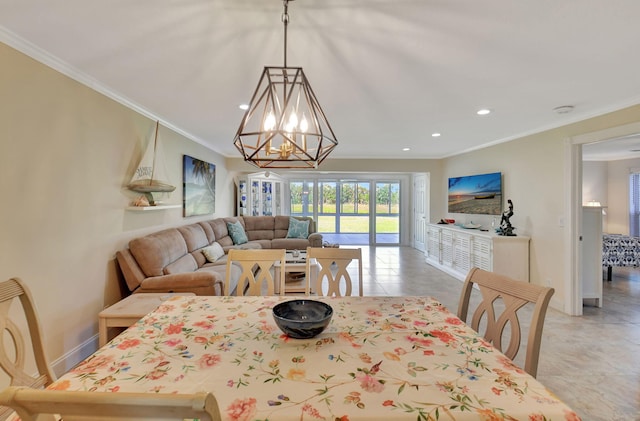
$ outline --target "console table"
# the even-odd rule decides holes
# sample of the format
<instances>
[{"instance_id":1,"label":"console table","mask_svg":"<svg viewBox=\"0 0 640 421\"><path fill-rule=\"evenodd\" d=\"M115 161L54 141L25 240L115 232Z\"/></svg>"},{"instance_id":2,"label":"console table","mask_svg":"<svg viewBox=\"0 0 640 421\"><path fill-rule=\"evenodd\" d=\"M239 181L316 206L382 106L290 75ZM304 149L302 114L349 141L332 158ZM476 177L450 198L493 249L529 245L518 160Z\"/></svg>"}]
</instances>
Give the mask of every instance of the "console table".
<instances>
[{"instance_id":1,"label":"console table","mask_svg":"<svg viewBox=\"0 0 640 421\"><path fill-rule=\"evenodd\" d=\"M499 236L493 232L462 228L454 225L434 224L429 224L427 230L427 263L461 280L465 279L467 274L472 267L476 267L501 274L517 280L529 282L529 248L530 238L525 236Z\"/></svg>"}]
</instances>

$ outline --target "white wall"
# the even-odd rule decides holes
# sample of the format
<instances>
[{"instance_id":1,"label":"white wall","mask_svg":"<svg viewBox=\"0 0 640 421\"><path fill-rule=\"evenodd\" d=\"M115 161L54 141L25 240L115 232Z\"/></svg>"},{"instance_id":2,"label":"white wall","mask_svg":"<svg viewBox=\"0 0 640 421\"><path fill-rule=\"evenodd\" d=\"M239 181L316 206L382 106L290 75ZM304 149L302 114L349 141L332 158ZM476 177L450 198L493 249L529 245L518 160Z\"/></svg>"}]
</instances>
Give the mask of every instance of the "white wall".
<instances>
[{"instance_id":1,"label":"white wall","mask_svg":"<svg viewBox=\"0 0 640 421\"><path fill-rule=\"evenodd\" d=\"M608 221L609 219L607 207L608 202L608 177L609 165L607 161L583 161L582 166L582 204L586 205L591 201L599 202L605 208L603 218L603 232L608 232Z\"/></svg>"},{"instance_id":2,"label":"white wall","mask_svg":"<svg viewBox=\"0 0 640 421\"><path fill-rule=\"evenodd\" d=\"M583 202L585 203L591 200L598 200L605 209L606 215L603 216L603 232L629 235L629 176L632 171L640 169L640 158L635 159L617 160L605 162L597 161L589 161L583 162Z\"/></svg>"},{"instance_id":3,"label":"white wall","mask_svg":"<svg viewBox=\"0 0 640 421\"><path fill-rule=\"evenodd\" d=\"M608 179L607 214L607 224L606 231L610 233L629 234L629 176L632 170L640 170L640 158L632 159L612 161L608 163Z\"/></svg>"},{"instance_id":4,"label":"white wall","mask_svg":"<svg viewBox=\"0 0 640 421\"><path fill-rule=\"evenodd\" d=\"M583 205L587 205L588 201L596 201L600 202L602 206L607 206L608 200L608 162L604 161L583 161L583 172L582 197Z\"/></svg>"},{"instance_id":5,"label":"white wall","mask_svg":"<svg viewBox=\"0 0 640 421\"><path fill-rule=\"evenodd\" d=\"M184 219L180 209L138 213L124 210L136 195L124 188L133 172L155 122L4 45L0 44L0 183L0 281L15 276L22 278L32 290L43 325L48 357L53 361L70 352L77 352L57 370L67 370L70 363L95 347L98 312L122 297L121 285L114 259L115 251L126 246L129 239L166 227L180 225L213 217L233 215L233 184L227 174L223 157L200 145L165 128L159 134L164 146L167 168L172 182L178 186L167 201L182 203L182 155L187 154L216 164L216 212L213 216Z\"/></svg>"}]
</instances>

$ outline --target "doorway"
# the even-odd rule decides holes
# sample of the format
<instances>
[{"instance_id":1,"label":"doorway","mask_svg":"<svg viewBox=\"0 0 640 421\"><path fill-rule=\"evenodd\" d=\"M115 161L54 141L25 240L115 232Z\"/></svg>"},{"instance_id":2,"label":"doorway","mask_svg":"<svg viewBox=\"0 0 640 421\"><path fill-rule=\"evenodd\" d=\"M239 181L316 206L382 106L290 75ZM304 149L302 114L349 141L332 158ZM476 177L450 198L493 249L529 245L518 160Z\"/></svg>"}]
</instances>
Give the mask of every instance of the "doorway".
<instances>
[{"instance_id":1,"label":"doorway","mask_svg":"<svg viewBox=\"0 0 640 421\"><path fill-rule=\"evenodd\" d=\"M582 222L582 186L583 182L582 177L583 164L582 159L582 151L583 145L615 139L640 133L640 123L632 123L599 131L584 134L567 139L565 146L565 158L567 173L565 180L566 191L570 192L570 200L567 201L565 213L567 217L567 224L565 232L565 244L567 244L565 255L571 264L566 268L565 287L569 293L565 294L565 311L572 315L583 315L582 285L580 281L582 277L582 265L580 249L581 245L580 241Z\"/></svg>"},{"instance_id":2,"label":"doorway","mask_svg":"<svg viewBox=\"0 0 640 421\"><path fill-rule=\"evenodd\" d=\"M413 174L413 247L424 252L426 251L427 233L427 224L429 220L429 174Z\"/></svg>"}]
</instances>

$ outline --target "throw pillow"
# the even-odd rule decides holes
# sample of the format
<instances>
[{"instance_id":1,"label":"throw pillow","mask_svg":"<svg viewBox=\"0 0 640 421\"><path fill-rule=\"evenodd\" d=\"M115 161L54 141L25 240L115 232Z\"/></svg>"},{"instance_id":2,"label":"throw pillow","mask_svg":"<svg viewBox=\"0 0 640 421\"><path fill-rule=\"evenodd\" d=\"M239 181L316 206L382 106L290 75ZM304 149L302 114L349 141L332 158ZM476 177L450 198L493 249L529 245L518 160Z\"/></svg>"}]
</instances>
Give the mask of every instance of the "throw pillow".
<instances>
[{"instance_id":1,"label":"throw pillow","mask_svg":"<svg viewBox=\"0 0 640 421\"><path fill-rule=\"evenodd\" d=\"M245 232L243 227L239 220L234 223L227 222L227 228L230 236L232 240L235 245L247 243L248 239Z\"/></svg>"},{"instance_id":2,"label":"throw pillow","mask_svg":"<svg viewBox=\"0 0 640 421\"><path fill-rule=\"evenodd\" d=\"M221 245L215 242L211 245L203 248L202 251L203 254L207 260L207 261L212 263L216 261L220 258L225 255L225 253Z\"/></svg>"},{"instance_id":3,"label":"throw pillow","mask_svg":"<svg viewBox=\"0 0 640 421\"><path fill-rule=\"evenodd\" d=\"M295 218L291 217L289 221L289 226L287 236L286 238L307 239L309 232L309 220L299 220Z\"/></svg>"}]
</instances>

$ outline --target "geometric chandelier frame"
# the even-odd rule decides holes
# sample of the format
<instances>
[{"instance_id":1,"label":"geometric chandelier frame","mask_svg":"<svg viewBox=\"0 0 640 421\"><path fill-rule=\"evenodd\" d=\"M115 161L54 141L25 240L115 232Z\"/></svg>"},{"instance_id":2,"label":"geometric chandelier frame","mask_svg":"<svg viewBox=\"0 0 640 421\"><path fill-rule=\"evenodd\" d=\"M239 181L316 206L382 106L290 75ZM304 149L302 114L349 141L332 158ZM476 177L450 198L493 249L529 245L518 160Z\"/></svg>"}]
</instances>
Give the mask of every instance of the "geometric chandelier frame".
<instances>
[{"instance_id":1,"label":"geometric chandelier frame","mask_svg":"<svg viewBox=\"0 0 640 421\"><path fill-rule=\"evenodd\" d=\"M246 161L260 168L316 168L339 143L301 67L287 67L287 27L289 19L287 12L288 0L284 0L284 12L282 18L284 25L284 67L265 67L253 96L234 139L234 144Z\"/></svg>"}]
</instances>

